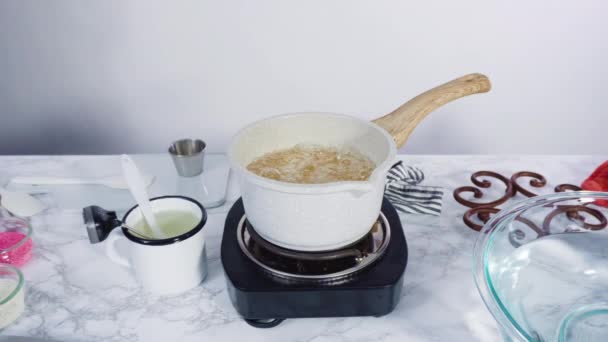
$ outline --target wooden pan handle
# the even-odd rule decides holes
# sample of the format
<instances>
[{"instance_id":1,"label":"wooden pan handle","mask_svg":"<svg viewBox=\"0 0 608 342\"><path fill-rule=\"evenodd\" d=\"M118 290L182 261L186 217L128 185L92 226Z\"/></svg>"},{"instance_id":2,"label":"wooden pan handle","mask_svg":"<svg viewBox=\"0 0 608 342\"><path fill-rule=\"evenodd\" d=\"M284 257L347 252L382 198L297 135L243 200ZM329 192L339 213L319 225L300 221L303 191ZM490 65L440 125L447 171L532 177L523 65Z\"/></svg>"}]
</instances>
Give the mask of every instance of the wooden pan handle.
<instances>
[{"instance_id":1,"label":"wooden pan handle","mask_svg":"<svg viewBox=\"0 0 608 342\"><path fill-rule=\"evenodd\" d=\"M392 135L398 147L402 147L418 124L431 112L441 106L447 103L462 97L474 94L487 92L492 88L489 79L485 76L481 74L469 74L446 83L439 86L417 96L390 113L372 121L386 130Z\"/></svg>"}]
</instances>

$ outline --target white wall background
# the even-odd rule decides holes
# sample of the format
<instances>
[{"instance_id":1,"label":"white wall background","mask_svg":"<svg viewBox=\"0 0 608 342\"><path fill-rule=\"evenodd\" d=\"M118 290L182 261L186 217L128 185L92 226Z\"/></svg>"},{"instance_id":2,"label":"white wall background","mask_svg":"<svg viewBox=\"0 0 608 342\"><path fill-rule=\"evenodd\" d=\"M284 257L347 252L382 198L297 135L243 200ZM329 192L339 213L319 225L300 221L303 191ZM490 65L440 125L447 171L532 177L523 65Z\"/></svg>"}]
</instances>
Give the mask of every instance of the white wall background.
<instances>
[{"instance_id":1,"label":"white wall background","mask_svg":"<svg viewBox=\"0 0 608 342\"><path fill-rule=\"evenodd\" d=\"M403 153L606 153L608 90L608 4L604 1L509 1L463 0L452 1L254 0L192 1L59 0L49 1L1 0L0 7L0 154L10 154L155 152L164 150L170 140L190 136L205 138L211 151L223 151L232 134L245 124L267 116L296 111L334 111L371 119L389 111L422 91L466 73L481 72L492 78L493 92L462 99L435 112L414 132Z\"/></svg>"}]
</instances>

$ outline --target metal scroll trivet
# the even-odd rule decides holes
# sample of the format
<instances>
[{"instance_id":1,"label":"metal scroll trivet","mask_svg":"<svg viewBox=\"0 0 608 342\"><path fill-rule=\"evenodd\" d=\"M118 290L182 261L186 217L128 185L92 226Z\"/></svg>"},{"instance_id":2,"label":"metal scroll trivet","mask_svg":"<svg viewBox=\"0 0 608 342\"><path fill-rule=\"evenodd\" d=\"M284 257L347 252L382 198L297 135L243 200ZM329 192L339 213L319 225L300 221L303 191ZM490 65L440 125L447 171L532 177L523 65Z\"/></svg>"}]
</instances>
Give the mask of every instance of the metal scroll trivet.
<instances>
[{"instance_id":1,"label":"metal scroll trivet","mask_svg":"<svg viewBox=\"0 0 608 342\"><path fill-rule=\"evenodd\" d=\"M488 222L491 216L502 210L497 207L503 204L519 193L527 197L534 197L539 195L518 184L517 179L524 177L530 177L529 186L536 188L543 188L547 183L545 177L538 173L527 171L516 172L509 178L492 171L479 171L472 174L471 181L476 186L463 186L454 190L453 195L457 202L469 208L463 216L464 223L473 230L480 231L484 226L474 222L475 217L484 224ZM590 203L580 205L559 205L545 217L541 227L525 217L519 216L514 219L526 225L540 237L550 234L551 221L562 214L566 214L569 219L578 222L582 228L590 230L602 230L608 225L608 220L599 210L589 207ZM487 202L473 202L461 197L462 193L473 193L473 198L480 199L484 197L483 189L490 189L494 183L480 177L495 178L506 186L504 194L498 199ZM571 184L560 184L554 188L554 192L577 191L583 190L579 187ZM518 245L517 240L522 240L526 234L520 230L516 230L512 233L511 242ZM597 219L598 223L592 224L587 222L583 212Z\"/></svg>"}]
</instances>

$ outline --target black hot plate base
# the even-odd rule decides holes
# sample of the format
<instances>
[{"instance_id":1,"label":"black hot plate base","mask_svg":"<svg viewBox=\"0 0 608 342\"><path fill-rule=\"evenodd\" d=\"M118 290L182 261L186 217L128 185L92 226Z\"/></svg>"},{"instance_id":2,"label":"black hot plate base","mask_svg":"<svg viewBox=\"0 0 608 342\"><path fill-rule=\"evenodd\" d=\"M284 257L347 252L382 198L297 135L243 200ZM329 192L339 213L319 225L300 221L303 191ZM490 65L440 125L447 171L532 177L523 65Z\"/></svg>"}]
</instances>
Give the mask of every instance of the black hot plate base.
<instances>
[{"instance_id":1,"label":"black hot plate base","mask_svg":"<svg viewBox=\"0 0 608 342\"><path fill-rule=\"evenodd\" d=\"M408 255L407 245L398 214L386 197L382 204L382 211L390 224L391 236L390 242L382 258L370 266L355 275L348 281L342 283L325 285L321 284L297 283L289 284L274 279L264 272L242 252L237 241L237 227L244 214L242 199L237 200L227 215L221 246L221 259L226 276L228 293L237 312L252 326L263 328L269 328L277 325L287 318L366 316L380 316L390 313L397 304L400 298Z\"/></svg>"}]
</instances>

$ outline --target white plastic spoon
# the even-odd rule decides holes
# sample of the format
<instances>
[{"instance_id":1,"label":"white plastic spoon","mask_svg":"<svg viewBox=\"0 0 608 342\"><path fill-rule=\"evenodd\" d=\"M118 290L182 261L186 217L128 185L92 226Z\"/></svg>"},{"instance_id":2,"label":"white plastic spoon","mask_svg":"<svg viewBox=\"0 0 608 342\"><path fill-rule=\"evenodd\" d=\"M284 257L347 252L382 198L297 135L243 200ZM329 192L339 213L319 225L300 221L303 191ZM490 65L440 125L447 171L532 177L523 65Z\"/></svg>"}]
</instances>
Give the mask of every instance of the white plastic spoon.
<instances>
[{"instance_id":1,"label":"white plastic spoon","mask_svg":"<svg viewBox=\"0 0 608 342\"><path fill-rule=\"evenodd\" d=\"M36 198L28 194L29 193L10 191L0 187L0 205L16 216L25 217L29 217L39 213L46 209L46 205Z\"/></svg>"},{"instance_id":2,"label":"white plastic spoon","mask_svg":"<svg viewBox=\"0 0 608 342\"><path fill-rule=\"evenodd\" d=\"M145 220L150 227L157 238L164 238L165 236L161 230L155 218L154 214L146 189L146 185L142 179L141 174L133 160L127 155L122 154L121 157L121 163L124 176L132 195L135 199L142 214Z\"/></svg>"}]
</instances>

